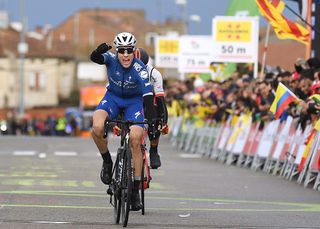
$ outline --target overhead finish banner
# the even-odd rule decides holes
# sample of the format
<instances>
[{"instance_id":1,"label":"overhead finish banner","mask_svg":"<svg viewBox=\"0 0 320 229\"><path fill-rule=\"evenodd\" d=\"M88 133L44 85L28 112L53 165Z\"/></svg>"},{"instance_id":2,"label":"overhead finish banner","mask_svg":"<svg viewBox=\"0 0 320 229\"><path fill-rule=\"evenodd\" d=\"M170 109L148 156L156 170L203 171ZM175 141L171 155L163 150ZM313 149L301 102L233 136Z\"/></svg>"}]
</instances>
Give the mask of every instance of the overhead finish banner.
<instances>
[{"instance_id":1,"label":"overhead finish banner","mask_svg":"<svg viewBox=\"0 0 320 229\"><path fill-rule=\"evenodd\" d=\"M213 47L213 52L212 59L214 62L218 62L253 63L258 63L258 48L259 26L259 17L245 17L223 16L218 16L213 19L212 27Z\"/></svg>"},{"instance_id":2,"label":"overhead finish banner","mask_svg":"<svg viewBox=\"0 0 320 229\"><path fill-rule=\"evenodd\" d=\"M213 47L212 38L211 36L191 36L185 35L180 37L179 53L178 64L178 71L182 73L211 73L210 65Z\"/></svg>"},{"instance_id":3,"label":"overhead finish banner","mask_svg":"<svg viewBox=\"0 0 320 229\"><path fill-rule=\"evenodd\" d=\"M155 66L161 68L177 68L178 66L179 45L179 37L169 36L158 36L157 38L156 36L155 47Z\"/></svg>"}]
</instances>

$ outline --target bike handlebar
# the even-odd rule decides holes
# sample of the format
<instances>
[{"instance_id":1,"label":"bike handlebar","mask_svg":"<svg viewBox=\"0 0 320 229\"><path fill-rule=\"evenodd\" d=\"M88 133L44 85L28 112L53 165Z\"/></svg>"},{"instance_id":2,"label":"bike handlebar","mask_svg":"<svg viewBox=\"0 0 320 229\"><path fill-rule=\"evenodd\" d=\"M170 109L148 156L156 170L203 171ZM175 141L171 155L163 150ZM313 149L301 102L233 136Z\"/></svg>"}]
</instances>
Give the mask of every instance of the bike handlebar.
<instances>
[{"instance_id":1,"label":"bike handlebar","mask_svg":"<svg viewBox=\"0 0 320 229\"><path fill-rule=\"evenodd\" d=\"M160 118L155 118L155 119L139 122L134 121L130 120L116 119L110 120L112 119L106 119L104 124L105 126L105 132L103 137L106 138L108 133L108 127L110 123L120 124L125 126L128 127L132 126L133 125L138 125L143 124L143 125L147 124L149 126L153 126L154 123L159 122L158 125L160 128L161 129L163 125L163 120Z\"/></svg>"}]
</instances>

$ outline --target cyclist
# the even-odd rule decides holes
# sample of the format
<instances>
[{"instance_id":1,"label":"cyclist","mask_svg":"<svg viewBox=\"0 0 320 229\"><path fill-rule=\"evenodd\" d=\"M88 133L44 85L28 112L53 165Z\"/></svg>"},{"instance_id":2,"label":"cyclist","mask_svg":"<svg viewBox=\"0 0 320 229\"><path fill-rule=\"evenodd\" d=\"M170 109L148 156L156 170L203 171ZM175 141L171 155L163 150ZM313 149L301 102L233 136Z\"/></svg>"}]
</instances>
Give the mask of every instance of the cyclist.
<instances>
[{"instance_id":1,"label":"cyclist","mask_svg":"<svg viewBox=\"0 0 320 229\"><path fill-rule=\"evenodd\" d=\"M145 115L148 120L153 120L156 116L153 105L153 98L152 87L149 81L149 77L144 64L133 55L136 48L136 40L133 34L127 32L123 32L116 35L113 42L116 49L116 54L108 51L113 47L106 43L100 44L91 54L90 59L94 62L101 65L106 65L109 84L107 86L107 91L94 112L93 116L92 137L100 152L103 160L100 176L101 180L104 184L110 184L112 177L112 169L113 163L108 148L108 142L103 138L104 132L104 121L108 118L115 119L118 115L120 110L124 110L124 119L134 121L140 122L144 120L143 107L145 103L146 110ZM142 156L140 146L143 133L143 125L134 125L130 127L130 146L133 158L134 176L134 184L132 196L132 210L140 210L142 206L140 201L139 188L142 165ZM157 132L155 129L149 128L148 131L152 131Z\"/></svg>"},{"instance_id":2,"label":"cyclist","mask_svg":"<svg viewBox=\"0 0 320 229\"><path fill-rule=\"evenodd\" d=\"M168 119L168 114L166 105L164 97L163 82L163 78L160 72L152 66L148 53L143 48L138 48L135 53L136 57L142 61L145 65L150 77L150 81L153 87L155 109L157 114L157 118L161 118L163 122L163 127L161 131L164 135L168 133L168 127L167 123ZM158 153L158 147L160 135L159 131L155 138L149 134L150 144L150 151L149 149L150 157L150 165L152 169L156 169L161 166L161 162L160 157Z\"/></svg>"}]
</instances>

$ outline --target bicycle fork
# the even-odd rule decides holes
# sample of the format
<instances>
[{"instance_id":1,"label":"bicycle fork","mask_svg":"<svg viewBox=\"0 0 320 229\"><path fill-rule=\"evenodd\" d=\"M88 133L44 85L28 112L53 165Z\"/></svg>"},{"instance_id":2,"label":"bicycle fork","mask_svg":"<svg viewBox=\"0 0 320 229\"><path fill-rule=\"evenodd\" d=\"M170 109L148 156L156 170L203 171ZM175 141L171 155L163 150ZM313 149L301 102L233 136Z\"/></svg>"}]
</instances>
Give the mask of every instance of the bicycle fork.
<instances>
[{"instance_id":1,"label":"bicycle fork","mask_svg":"<svg viewBox=\"0 0 320 229\"><path fill-rule=\"evenodd\" d=\"M114 195L118 195L120 191L122 177L121 176L123 168L123 158L119 152L118 150L116 162L112 172L112 174L115 174L114 177L111 182L108 189L107 190L107 194L110 195L110 203L113 207L114 205L114 204L112 200L113 199L112 196Z\"/></svg>"}]
</instances>

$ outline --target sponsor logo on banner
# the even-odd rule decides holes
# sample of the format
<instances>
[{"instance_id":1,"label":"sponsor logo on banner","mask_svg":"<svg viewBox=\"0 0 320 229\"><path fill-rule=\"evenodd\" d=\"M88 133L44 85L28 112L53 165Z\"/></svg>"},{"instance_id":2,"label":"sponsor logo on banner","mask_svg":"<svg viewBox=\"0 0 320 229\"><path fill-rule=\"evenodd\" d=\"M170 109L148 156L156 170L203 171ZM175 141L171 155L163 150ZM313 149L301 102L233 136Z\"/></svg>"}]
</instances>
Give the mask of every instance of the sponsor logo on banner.
<instances>
[{"instance_id":1,"label":"sponsor logo on banner","mask_svg":"<svg viewBox=\"0 0 320 229\"><path fill-rule=\"evenodd\" d=\"M246 22L246 21L242 22L234 21L218 21L217 23L216 38L217 41L236 42L251 42L252 38L252 22L250 21Z\"/></svg>"},{"instance_id":2,"label":"sponsor logo on banner","mask_svg":"<svg viewBox=\"0 0 320 229\"><path fill-rule=\"evenodd\" d=\"M180 37L180 46L179 51L178 68L179 72L186 73L211 73L210 66L211 58L213 49L212 38L211 36L191 36L185 35Z\"/></svg>"},{"instance_id":3,"label":"sponsor logo on banner","mask_svg":"<svg viewBox=\"0 0 320 229\"><path fill-rule=\"evenodd\" d=\"M244 17L222 16L218 16L213 19L212 28L213 46L214 44L213 61L216 62L220 62L253 63L257 64L258 58L258 49L259 27L259 17Z\"/></svg>"}]
</instances>

